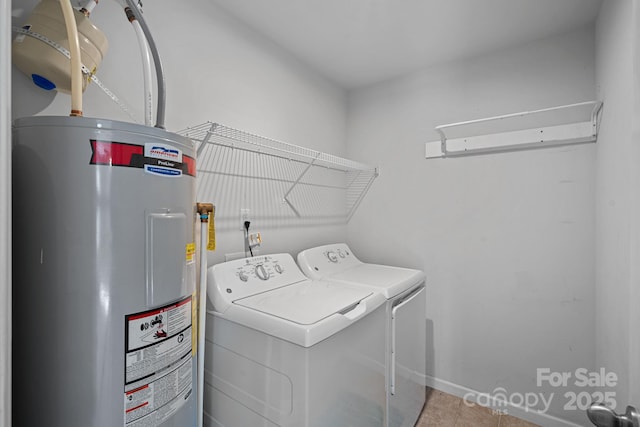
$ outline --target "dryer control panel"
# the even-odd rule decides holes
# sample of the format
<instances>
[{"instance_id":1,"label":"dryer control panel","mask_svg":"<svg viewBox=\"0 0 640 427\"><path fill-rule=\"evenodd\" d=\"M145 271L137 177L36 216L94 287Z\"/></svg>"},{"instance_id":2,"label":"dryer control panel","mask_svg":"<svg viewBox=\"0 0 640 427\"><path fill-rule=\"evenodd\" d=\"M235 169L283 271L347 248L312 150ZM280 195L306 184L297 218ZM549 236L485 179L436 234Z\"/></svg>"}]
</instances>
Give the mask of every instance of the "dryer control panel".
<instances>
[{"instance_id":1,"label":"dryer control panel","mask_svg":"<svg viewBox=\"0 0 640 427\"><path fill-rule=\"evenodd\" d=\"M207 286L208 296L216 311L224 312L233 301L299 282L307 279L297 266L291 255L284 253L235 260L215 265L209 268Z\"/></svg>"},{"instance_id":2,"label":"dryer control panel","mask_svg":"<svg viewBox=\"0 0 640 427\"><path fill-rule=\"evenodd\" d=\"M317 280L332 274L341 272L363 263L358 260L345 243L339 243L307 249L298 254L297 259L300 267L308 277Z\"/></svg>"}]
</instances>

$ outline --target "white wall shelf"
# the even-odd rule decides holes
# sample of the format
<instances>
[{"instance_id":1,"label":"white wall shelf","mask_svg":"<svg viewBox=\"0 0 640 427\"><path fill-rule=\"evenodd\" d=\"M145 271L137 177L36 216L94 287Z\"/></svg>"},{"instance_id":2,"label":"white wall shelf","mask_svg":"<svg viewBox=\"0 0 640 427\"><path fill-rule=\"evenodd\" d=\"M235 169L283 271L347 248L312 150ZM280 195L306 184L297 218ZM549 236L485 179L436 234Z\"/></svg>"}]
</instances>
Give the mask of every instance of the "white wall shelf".
<instances>
[{"instance_id":1,"label":"white wall shelf","mask_svg":"<svg viewBox=\"0 0 640 427\"><path fill-rule=\"evenodd\" d=\"M465 156L534 149L585 143L596 142L598 133L600 112L603 104L599 101L584 102L467 121L436 126L435 130L440 136L440 140L427 142L425 146L425 157L428 159Z\"/></svg>"},{"instance_id":2,"label":"white wall shelf","mask_svg":"<svg viewBox=\"0 0 640 427\"><path fill-rule=\"evenodd\" d=\"M329 154L259 136L211 122L207 122L178 132L195 141L197 146L198 199L215 201L217 226L237 228L240 209L250 209L252 218L260 217L262 224L271 225L296 224L303 220L307 222L336 223L348 222L378 175L378 168Z\"/></svg>"}]
</instances>

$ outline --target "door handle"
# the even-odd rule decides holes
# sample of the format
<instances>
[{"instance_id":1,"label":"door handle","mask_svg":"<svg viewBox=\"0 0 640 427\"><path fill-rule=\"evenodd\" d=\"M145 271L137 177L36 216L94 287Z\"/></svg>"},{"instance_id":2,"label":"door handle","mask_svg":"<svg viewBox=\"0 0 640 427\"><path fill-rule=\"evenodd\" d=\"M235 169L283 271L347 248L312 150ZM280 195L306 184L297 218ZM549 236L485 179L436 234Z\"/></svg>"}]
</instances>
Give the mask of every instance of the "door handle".
<instances>
[{"instance_id":1,"label":"door handle","mask_svg":"<svg viewBox=\"0 0 640 427\"><path fill-rule=\"evenodd\" d=\"M603 404L599 403L593 403L587 410L588 417L593 424L598 427L640 427L640 413L632 406L627 406L625 414L618 414Z\"/></svg>"}]
</instances>

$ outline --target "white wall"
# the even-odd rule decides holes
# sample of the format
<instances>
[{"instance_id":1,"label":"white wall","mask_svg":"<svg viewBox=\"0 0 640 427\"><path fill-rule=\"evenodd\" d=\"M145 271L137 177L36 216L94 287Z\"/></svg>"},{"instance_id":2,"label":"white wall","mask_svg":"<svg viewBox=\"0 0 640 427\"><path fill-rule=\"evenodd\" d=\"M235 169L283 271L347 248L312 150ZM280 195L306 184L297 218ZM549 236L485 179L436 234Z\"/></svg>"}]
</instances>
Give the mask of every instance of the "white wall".
<instances>
[{"instance_id":1,"label":"white wall","mask_svg":"<svg viewBox=\"0 0 640 427\"><path fill-rule=\"evenodd\" d=\"M453 159L424 160L424 142L439 139L432 127L441 124L595 99L594 29L587 29L462 62L441 65L398 79L350 93L348 135L348 154L355 159L380 165L381 174L348 227L348 240L355 252L368 261L395 264L424 269L427 276L427 323L429 332L428 383L461 395L471 390L488 394L502 386L510 397L514 393L544 393L547 398L554 392L550 415L586 425L584 411L563 411L565 389L536 386L536 368L573 372L577 368L594 369L595 288L594 207L595 145L590 145ZM533 417L540 423L548 427L561 421ZM531 418L511 407L511 413Z\"/></svg>"},{"instance_id":2,"label":"white wall","mask_svg":"<svg viewBox=\"0 0 640 427\"><path fill-rule=\"evenodd\" d=\"M208 121L212 121L253 133L339 155L343 153L345 143L346 103L345 93L311 71L303 65L217 8L213 3L205 0L190 1L188 5L166 0L145 3L144 15L156 41L166 71L167 89L167 129L176 131ZM109 88L135 108L138 117L142 118L142 70L135 35L122 10L115 1L101 1L90 18L108 37L110 47L97 75ZM346 227L338 225L323 225L313 228L262 229L257 218L251 228L264 232L263 252L298 251L311 245L340 240ZM27 77L14 68L13 91L13 115L17 117L39 114L68 114L70 99L65 95L45 92L32 84ZM91 85L84 96L85 115L129 121L128 117L95 86ZM212 262L223 260L223 253L243 251L242 233L239 229L217 233L218 250L211 257ZM14 9L23 8L27 13L36 4L35 0L13 0ZM212 193L209 200L219 205L225 202ZM259 214L259 206L243 206L251 209L256 218ZM20 24L26 19L24 15L14 23Z\"/></svg>"},{"instance_id":3,"label":"white wall","mask_svg":"<svg viewBox=\"0 0 640 427\"><path fill-rule=\"evenodd\" d=\"M620 383L616 391L619 412L628 404L640 405L640 395L638 384L629 381L630 367L638 364L638 322L637 308L640 297L638 282L640 269L639 232L640 228L638 187L640 175L640 152L638 145L637 105L634 96L638 83L637 58L638 34L633 22L637 19L637 2L630 0L604 1L597 22L597 40L596 61L598 97L605 102L600 140L597 153L597 202L596 206L597 224L596 242L597 252L596 284L597 344L597 364L617 373L620 378Z\"/></svg>"},{"instance_id":4,"label":"white wall","mask_svg":"<svg viewBox=\"0 0 640 427\"><path fill-rule=\"evenodd\" d=\"M9 31L11 4L9 0L0 0L0 65L0 117L0 279L0 427L9 427L11 423L11 281L11 147L11 114L10 95L11 91L10 78L10 47L11 35Z\"/></svg>"}]
</instances>

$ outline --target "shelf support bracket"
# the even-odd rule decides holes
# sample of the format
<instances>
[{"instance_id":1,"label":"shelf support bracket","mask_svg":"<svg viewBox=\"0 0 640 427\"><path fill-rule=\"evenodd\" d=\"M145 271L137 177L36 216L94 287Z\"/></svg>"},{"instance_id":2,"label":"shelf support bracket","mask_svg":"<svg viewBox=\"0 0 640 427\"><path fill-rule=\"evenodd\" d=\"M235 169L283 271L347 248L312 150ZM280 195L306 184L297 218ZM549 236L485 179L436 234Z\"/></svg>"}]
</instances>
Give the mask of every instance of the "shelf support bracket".
<instances>
[{"instance_id":1,"label":"shelf support bracket","mask_svg":"<svg viewBox=\"0 0 640 427\"><path fill-rule=\"evenodd\" d=\"M379 176L379 169L377 166L366 184L364 188L360 193L358 197L353 205L349 211L347 215L347 222L349 222L351 218L357 209L376 178Z\"/></svg>"},{"instance_id":2,"label":"shelf support bracket","mask_svg":"<svg viewBox=\"0 0 640 427\"><path fill-rule=\"evenodd\" d=\"M296 210L288 198L289 195L292 191L299 183L301 180L318 159L321 154L319 151L313 159L312 159L304 170L298 177L288 190L283 197L283 201L293 210L297 217L301 216L298 210Z\"/></svg>"},{"instance_id":3,"label":"shelf support bracket","mask_svg":"<svg viewBox=\"0 0 640 427\"><path fill-rule=\"evenodd\" d=\"M205 136L202 139L196 153L196 157L200 156L204 148L209 141L215 130L218 125L217 123L211 123L211 128L207 131Z\"/></svg>"}]
</instances>

